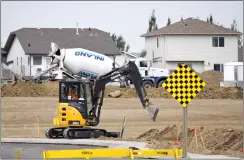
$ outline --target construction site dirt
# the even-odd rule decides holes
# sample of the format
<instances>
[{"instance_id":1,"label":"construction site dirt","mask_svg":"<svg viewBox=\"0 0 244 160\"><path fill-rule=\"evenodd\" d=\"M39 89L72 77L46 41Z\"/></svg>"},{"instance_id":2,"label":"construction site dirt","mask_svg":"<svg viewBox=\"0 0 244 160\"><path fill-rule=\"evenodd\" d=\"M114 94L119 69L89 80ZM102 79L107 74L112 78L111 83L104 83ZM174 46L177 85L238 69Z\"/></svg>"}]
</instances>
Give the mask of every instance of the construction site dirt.
<instances>
[{"instance_id":1,"label":"construction site dirt","mask_svg":"<svg viewBox=\"0 0 244 160\"><path fill-rule=\"evenodd\" d=\"M173 99L151 98L152 103L160 105L160 110L156 122L150 121L147 111L143 109L138 98L105 98L101 115L101 121L98 128L103 128L112 131L120 131L125 116L126 118L126 124L124 132L124 139L128 140L143 141L148 142L150 148L169 148L182 146L182 128L179 129L182 124L183 115L182 108L178 102ZM242 143L242 113L243 99L207 99L195 99L189 104L188 108L189 144L189 151L193 153L214 154L222 154L234 156L240 156L244 155L240 151ZM52 126L52 118L57 116L58 97L2 97L2 137L26 137L30 138L37 137L45 137L44 133L46 129ZM178 138L179 142L177 145L177 132L179 136ZM194 133L194 128L200 128L195 132ZM197 137L194 137L196 132Z\"/></svg>"}]
</instances>

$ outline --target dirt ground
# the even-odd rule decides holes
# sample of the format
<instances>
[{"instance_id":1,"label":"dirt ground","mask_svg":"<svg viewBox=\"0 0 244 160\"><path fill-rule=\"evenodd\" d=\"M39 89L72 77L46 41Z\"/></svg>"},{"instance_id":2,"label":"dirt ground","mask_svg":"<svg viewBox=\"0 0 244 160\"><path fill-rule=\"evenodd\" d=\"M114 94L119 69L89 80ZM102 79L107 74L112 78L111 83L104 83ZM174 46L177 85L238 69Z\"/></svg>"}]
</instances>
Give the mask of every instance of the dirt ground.
<instances>
[{"instance_id":1,"label":"dirt ground","mask_svg":"<svg viewBox=\"0 0 244 160\"><path fill-rule=\"evenodd\" d=\"M194 99L243 99L243 94L241 89L237 88L230 87L226 88L224 87L220 87L219 84L222 78L222 72L213 71L209 70L211 71L206 71L202 73L198 73L198 77L199 76L205 81L207 85L203 89ZM51 82L39 84L34 83L30 82L19 82L12 85L1 85L1 96L4 97L49 97L58 96L58 82ZM109 98L109 93L120 90L120 97L125 98L134 98L138 97L135 88L120 88L113 86L106 86L105 91L105 97ZM154 88L146 89L148 97L153 98L172 98L172 96L162 87L158 88Z\"/></svg>"},{"instance_id":2,"label":"dirt ground","mask_svg":"<svg viewBox=\"0 0 244 160\"><path fill-rule=\"evenodd\" d=\"M98 127L100 128L104 128L110 131L120 131L124 116L126 119L126 124L124 134L124 139L131 139L141 141L146 141L150 143L152 148L165 147L172 147L172 143L176 138L175 126L170 128L169 126L178 125L183 119L183 115L182 108L176 100L172 99L152 98L151 101L160 106L160 111L156 122L151 122L147 113L140 104L139 99L135 98L119 98L115 99L109 98L105 98L101 114L101 121ZM242 112L243 100L214 100L194 99L188 107L188 126L191 128L204 126L204 132L202 133L205 140L206 146L204 153L211 150L211 153L218 153L238 156L240 154L240 150L242 139L242 132L240 131L242 128ZM44 133L46 129L52 126L52 118L57 116L57 105L58 99L50 97L2 97L2 137L45 137ZM229 143L233 141L233 144L226 148L222 148L218 152L217 143L220 147L222 143ZM142 134L152 129L156 129L153 134L142 135ZM199 153L199 149L196 149L196 142L194 142L194 146L190 151ZM38 136L38 127L37 123L38 119L40 123L40 136ZM189 131L189 140L191 140L194 134ZM197 143L201 146L200 136ZM222 137L227 135L227 140ZM165 126L169 132L165 132ZM167 138L167 134L171 136L171 138ZM179 139L180 145L182 144L181 139ZM163 134L156 134L162 131ZM204 151L200 148L201 153ZM229 134L226 134L227 130Z\"/></svg>"}]
</instances>

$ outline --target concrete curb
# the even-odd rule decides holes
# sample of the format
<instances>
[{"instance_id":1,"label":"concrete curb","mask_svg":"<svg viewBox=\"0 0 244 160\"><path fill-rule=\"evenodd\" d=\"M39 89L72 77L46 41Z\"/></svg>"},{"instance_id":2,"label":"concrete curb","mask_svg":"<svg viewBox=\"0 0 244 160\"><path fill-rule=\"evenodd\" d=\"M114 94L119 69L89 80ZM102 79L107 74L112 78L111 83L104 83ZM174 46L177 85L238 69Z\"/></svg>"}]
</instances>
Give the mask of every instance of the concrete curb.
<instances>
[{"instance_id":1,"label":"concrete curb","mask_svg":"<svg viewBox=\"0 0 244 160\"><path fill-rule=\"evenodd\" d=\"M135 147L141 149L147 149L146 147L147 143L140 142L122 141L103 140L85 139L55 139L37 138L1 138L1 143L26 143L45 144L62 144L79 145L98 146L104 147L115 148L124 148Z\"/></svg>"}]
</instances>

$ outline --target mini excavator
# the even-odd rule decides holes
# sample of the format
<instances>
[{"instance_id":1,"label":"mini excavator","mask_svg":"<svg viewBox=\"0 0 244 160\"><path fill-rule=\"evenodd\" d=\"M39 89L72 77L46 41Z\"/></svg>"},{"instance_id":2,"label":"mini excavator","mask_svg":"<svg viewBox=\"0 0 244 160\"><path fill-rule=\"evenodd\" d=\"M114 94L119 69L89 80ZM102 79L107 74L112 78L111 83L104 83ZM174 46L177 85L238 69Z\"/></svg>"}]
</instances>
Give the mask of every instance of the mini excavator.
<instances>
[{"instance_id":1,"label":"mini excavator","mask_svg":"<svg viewBox=\"0 0 244 160\"><path fill-rule=\"evenodd\" d=\"M101 136L108 137L112 137L116 138L120 136L120 132L109 132L104 129L93 128L98 125L100 121L100 115L103 103L104 93L106 84L122 77L128 77L132 80L141 102L144 109L148 111L151 120L155 122L159 109L159 108L151 103L147 97L146 91L142 84L142 78L137 67L134 62L130 61L121 67L115 68L111 59L101 54L80 48L60 49L55 43L51 43L51 50L48 56L52 57L52 64L57 64L57 69L52 71L52 74L56 76L55 79L59 79L59 94L58 117L53 119L53 123L54 127L47 129L45 134L47 138L65 138L70 139L93 138L97 138ZM83 77L79 79L68 73L67 70L73 74ZM64 79L64 75L70 79Z\"/></svg>"}]
</instances>

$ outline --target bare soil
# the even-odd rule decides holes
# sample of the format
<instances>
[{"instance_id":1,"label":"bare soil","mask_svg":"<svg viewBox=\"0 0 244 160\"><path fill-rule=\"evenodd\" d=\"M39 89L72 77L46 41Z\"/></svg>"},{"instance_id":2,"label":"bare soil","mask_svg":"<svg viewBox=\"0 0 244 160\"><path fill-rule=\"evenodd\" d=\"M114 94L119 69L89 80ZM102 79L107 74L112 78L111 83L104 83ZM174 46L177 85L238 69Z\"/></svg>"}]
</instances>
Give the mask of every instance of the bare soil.
<instances>
[{"instance_id":1,"label":"bare soil","mask_svg":"<svg viewBox=\"0 0 244 160\"><path fill-rule=\"evenodd\" d=\"M1 91L2 89L1 96L4 97L49 97L58 96L58 83L56 82L50 82L39 84L28 82L19 82L13 85L9 85L1 86ZM230 87L226 88L215 85L210 85L203 88L203 90L194 98L197 99L243 99L243 95L242 90L238 88L234 88ZM133 88L121 88L114 86L106 86L105 91L105 96L106 98L110 98L115 97L110 95L113 93L116 93L116 91L119 91L119 96L114 96L117 98L117 97L124 98L133 98L138 97L136 90ZM173 98L165 89L161 87L162 88L150 88L145 90L147 90L147 94L149 98Z\"/></svg>"},{"instance_id":2,"label":"bare soil","mask_svg":"<svg viewBox=\"0 0 244 160\"><path fill-rule=\"evenodd\" d=\"M96 127L106 129L109 131L120 131L124 116L126 119L126 124L124 134L124 139L129 140L134 140L148 142L150 148L163 148L182 147L182 128L179 132L179 145L173 145L177 137L177 126L179 127L183 117L182 108L178 102L173 99L152 98L151 101L160 106L160 111L156 122L151 122L146 111L142 109L139 99L135 98L106 98L102 107L101 118L100 124ZM234 156L241 156L240 150L242 142L242 114L243 100L214 100L195 99L188 105L188 121L189 131L188 135L190 152L210 154L224 154ZM52 127L52 118L57 116L57 105L58 99L51 97L2 97L2 137L45 137L44 133L47 128ZM205 148L203 148L200 135L198 135L198 149L195 140L190 147L190 143L193 139L194 133L192 129L196 127L201 128L202 137L205 144ZM39 121L40 135L38 135L38 119Z\"/></svg>"},{"instance_id":3,"label":"bare soil","mask_svg":"<svg viewBox=\"0 0 244 160\"><path fill-rule=\"evenodd\" d=\"M202 73L197 73L207 84L205 88L194 98L197 99L243 99L243 94L241 89L237 88L229 88L231 87L226 88L220 87L219 84L223 76L222 72L219 72L211 70L210 71L206 71ZM30 82L19 82L12 85L7 85L1 86L1 96L4 97L41 97L58 96L58 82L50 82L39 84L34 83ZM110 98L116 98L120 97L125 98L133 98L138 97L135 88L120 88L113 86L106 86L105 97ZM153 98L173 98L164 88L160 87L161 88L152 88L147 90L148 97ZM117 96L112 96L115 94Z\"/></svg>"}]
</instances>

